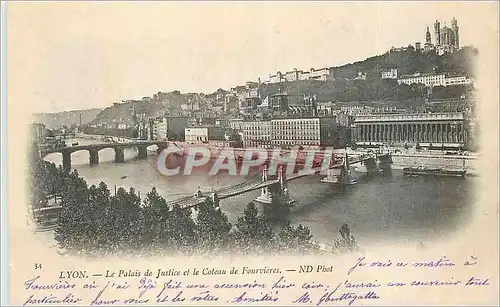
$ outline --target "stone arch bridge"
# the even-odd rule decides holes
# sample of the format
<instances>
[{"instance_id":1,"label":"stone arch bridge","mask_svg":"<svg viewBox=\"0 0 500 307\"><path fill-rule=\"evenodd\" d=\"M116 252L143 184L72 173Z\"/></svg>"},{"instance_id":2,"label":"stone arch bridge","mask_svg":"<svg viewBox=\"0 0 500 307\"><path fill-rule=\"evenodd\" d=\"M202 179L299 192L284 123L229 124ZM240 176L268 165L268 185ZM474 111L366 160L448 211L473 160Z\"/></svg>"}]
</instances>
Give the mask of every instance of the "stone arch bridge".
<instances>
[{"instance_id":1,"label":"stone arch bridge","mask_svg":"<svg viewBox=\"0 0 500 307\"><path fill-rule=\"evenodd\" d=\"M87 145L67 146L67 147L40 149L40 157L43 158L47 155L53 153L61 153L63 158L63 169L67 170L71 170L71 154L78 151L87 150L90 156L89 159L90 165L95 165L99 163L99 151L103 149L110 148L115 149L115 162L120 163L124 163L124 150L127 148L136 148L138 152L138 158L143 159L147 158L147 147L157 144L158 150L162 150L168 146L168 143L164 141L141 141L139 142L117 143L91 144Z\"/></svg>"}]
</instances>

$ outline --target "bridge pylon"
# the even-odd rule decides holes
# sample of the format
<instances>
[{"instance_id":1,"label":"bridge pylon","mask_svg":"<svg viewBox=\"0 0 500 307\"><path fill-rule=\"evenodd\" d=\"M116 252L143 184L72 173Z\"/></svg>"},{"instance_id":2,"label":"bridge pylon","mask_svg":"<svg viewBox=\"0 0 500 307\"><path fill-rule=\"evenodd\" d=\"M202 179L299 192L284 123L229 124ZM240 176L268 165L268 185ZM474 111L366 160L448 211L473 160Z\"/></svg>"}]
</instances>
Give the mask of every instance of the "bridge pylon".
<instances>
[{"instance_id":1,"label":"bridge pylon","mask_svg":"<svg viewBox=\"0 0 500 307\"><path fill-rule=\"evenodd\" d=\"M271 203L273 198L272 195L269 190L268 186L264 186L266 187L261 188L261 193L255 200L255 201L260 203L269 204ZM268 179L268 165L266 164L263 169L262 172L262 183L266 182Z\"/></svg>"},{"instance_id":2,"label":"bridge pylon","mask_svg":"<svg viewBox=\"0 0 500 307\"><path fill-rule=\"evenodd\" d=\"M89 164L91 165L95 165L99 164L99 155L98 150L96 150L92 149L94 150L89 150Z\"/></svg>"},{"instance_id":3,"label":"bridge pylon","mask_svg":"<svg viewBox=\"0 0 500 307\"><path fill-rule=\"evenodd\" d=\"M71 169L71 152L67 151L63 151L62 153L63 159L63 168L64 170L69 172Z\"/></svg>"},{"instance_id":4,"label":"bridge pylon","mask_svg":"<svg viewBox=\"0 0 500 307\"><path fill-rule=\"evenodd\" d=\"M116 149L115 147L115 163L124 163L124 149L122 148L117 147Z\"/></svg>"},{"instance_id":5,"label":"bridge pylon","mask_svg":"<svg viewBox=\"0 0 500 307\"><path fill-rule=\"evenodd\" d=\"M255 202L266 204L271 204L274 198L278 197L282 199L288 203L288 205L292 205L296 203L296 200L292 199L289 194L288 184L287 183L285 171L285 166L281 165L278 170L278 181L279 189L271 189L273 192L270 191L268 187L261 188L261 195L255 199ZM262 181L265 182L268 180L268 169L267 164L263 170Z\"/></svg>"},{"instance_id":6,"label":"bridge pylon","mask_svg":"<svg viewBox=\"0 0 500 307\"><path fill-rule=\"evenodd\" d=\"M296 204L296 200L292 199L289 193L289 190L286 177L286 170L284 165L281 165L279 169L278 170L278 179L280 186L280 196L284 198L286 202L290 205Z\"/></svg>"},{"instance_id":7,"label":"bridge pylon","mask_svg":"<svg viewBox=\"0 0 500 307\"><path fill-rule=\"evenodd\" d=\"M387 172L391 170L391 165L393 162L391 153L384 153L386 154L381 154L377 155L378 162L378 166L382 171Z\"/></svg>"},{"instance_id":8,"label":"bridge pylon","mask_svg":"<svg viewBox=\"0 0 500 307\"><path fill-rule=\"evenodd\" d=\"M373 173L377 172L378 167L377 166L376 160L374 157L370 157L370 158L363 161L362 163L365 165L367 173L369 174L373 174Z\"/></svg>"}]
</instances>

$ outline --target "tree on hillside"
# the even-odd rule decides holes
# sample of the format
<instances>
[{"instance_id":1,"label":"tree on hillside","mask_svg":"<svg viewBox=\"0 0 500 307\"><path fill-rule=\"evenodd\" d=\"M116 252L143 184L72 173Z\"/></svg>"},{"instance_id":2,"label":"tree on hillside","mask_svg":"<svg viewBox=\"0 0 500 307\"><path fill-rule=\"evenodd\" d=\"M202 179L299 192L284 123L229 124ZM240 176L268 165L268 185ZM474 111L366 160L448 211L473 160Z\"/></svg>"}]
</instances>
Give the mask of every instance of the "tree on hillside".
<instances>
[{"instance_id":1,"label":"tree on hillside","mask_svg":"<svg viewBox=\"0 0 500 307\"><path fill-rule=\"evenodd\" d=\"M193 247L197 242L196 230L196 226L194 221L191 217L191 208L183 209L177 204L173 206L173 207L168 216L167 221L167 228L171 230L170 234L168 237L168 242L165 247L168 249L172 249L183 252L190 252Z\"/></svg>"},{"instance_id":2,"label":"tree on hillside","mask_svg":"<svg viewBox=\"0 0 500 307\"><path fill-rule=\"evenodd\" d=\"M260 251L267 250L271 245L273 241L274 235L272 227L267 218L263 215L259 215L258 210L255 204L252 202L247 205L244 211L244 215L238 218L235 224L236 228L235 238L237 247L240 251L247 252Z\"/></svg>"},{"instance_id":3,"label":"tree on hillside","mask_svg":"<svg viewBox=\"0 0 500 307\"><path fill-rule=\"evenodd\" d=\"M336 253L352 252L360 250L359 249L359 248L356 241L354 236L351 233L349 226L345 223L344 222L339 231L341 236L340 237L335 239L334 240L333 252Z\"/></svg>"},{"instance_id":4,"label":"tree on hillside","mask_svg":"<svg viewBox=\"0 0 500 307\"><path fill-rule=\"evenodd\" d=\"M106 217L106 224L102 226L105 230L109 243L109 249L112 251L127 251L137 249L140 245L140 217L141 211L140 198L135 194L135 190L131 188L129 192L120 187L117 191L116 195L111 196L109 205L104 213Z\"/></svg>"},{"instance_id":5,"label":"tree on hillside","mask_svg":"<svg viewBox=\"0 0 500 307\"><path fill-rule=\"evenodd\" d=\"M71 175L66 178L66 183L61 194L62 198L60 204L62 208L58 220L58 227L55 232L55 239L58 243L60 247L72 251L79 252L85 250L90 240L86 235L87 229L97 227L92 221L86 218L88 212L87 185L85 181L79 177L76 169Z\"/></svg>"},{"instance_id":6,"label":"tree on hillside","mask_svg":"<svg viewBox=\"0 0 500 307\"><path fill-rule=\"evenodd\" d=\"M310 253L317 250L317 246L311 240L313 236L311 233L309 228L300 224L294 227L288 221L278 234L278 245L281 251L290 252Z\"/></svg>"},{"instance_id":7,"label":"tree on hillside","mask_svg":"<svg viewBox=\"0 0 500 307\"><path fill-rule=\"evenodd\" d=\"M228 247L228 239L231 226L226 215L216 206L210 198L207 198L205 202L201 204L198 209L198 214L196 220L197 235L199 239L199 246L202 252L210 250L215 251L222 251Z\"/></svg>"},{"instance_id":8,"label":"tree on hillside","mask_svg":"<svg viewBox=\"0 0 500 307\"><path fill-rule=\"evenodd\" d=\"M155 250L159 248L164 247L169 243L170 231L168 221L170 213L165 199L158 194L156 188L153 188L147 195L142 209L141 222L143 226L141 229L141 242L143 246L148 246Z\"/></svg>"},{"instance_id":9,"label":"tree on hillside","mask_svg":"<svg viewBox=\"0 0 500 307\"><path fill-rule=\"evenodd\" d=\"M89 249L93 249L102 251L106 251L110 243L110 239L108 233L106 232L108 221L107 217L105 213L110 205L110 192L105 183L101 182L98 187L92 185L88 190L85 214L85 218L90 226L83 230L88 238L92 238L92 241L88 242L86 248Z\"/></svg>"}]
</instances>

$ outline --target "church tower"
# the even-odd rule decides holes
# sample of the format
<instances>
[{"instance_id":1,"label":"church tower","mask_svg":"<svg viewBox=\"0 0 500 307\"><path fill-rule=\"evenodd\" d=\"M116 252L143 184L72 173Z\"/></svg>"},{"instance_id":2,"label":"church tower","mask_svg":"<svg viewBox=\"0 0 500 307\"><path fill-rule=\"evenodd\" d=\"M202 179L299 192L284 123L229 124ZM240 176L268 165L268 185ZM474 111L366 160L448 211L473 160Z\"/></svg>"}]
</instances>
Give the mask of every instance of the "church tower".
<instances>
[{"instance_id":1,"label":"church tower","mask_svg":"<svg viewBox=\"0 0 500 307\"><path fill-rule=\"evenodd\" d=\"M426 44L431 44L431 35L429 29L429 27L427 27L426 36Z\"/></svg>"},{"instance_id":2,"label":"church tower","mask_svg":"<svg viewBox=\"0 0 500 307\"><path fill-rule=\"evenodd\" d=\"M440 46L441 44L441 38L440 27L440 23L437 19L434 24L435 38L435 42L436 46Z\"/></svg>"},{"instance_id":3,"label":"church tower","mask_svg":"<svg viewBox=\"0 0 500 307\"><path fill-rule=\"evenodd\" d=\"M460 48L459 39L459 28L457 24L457 21L454 16L451 22L451 26L454 36L454 45L456 49L458 49Z\"/></svg>"}]
</instances>

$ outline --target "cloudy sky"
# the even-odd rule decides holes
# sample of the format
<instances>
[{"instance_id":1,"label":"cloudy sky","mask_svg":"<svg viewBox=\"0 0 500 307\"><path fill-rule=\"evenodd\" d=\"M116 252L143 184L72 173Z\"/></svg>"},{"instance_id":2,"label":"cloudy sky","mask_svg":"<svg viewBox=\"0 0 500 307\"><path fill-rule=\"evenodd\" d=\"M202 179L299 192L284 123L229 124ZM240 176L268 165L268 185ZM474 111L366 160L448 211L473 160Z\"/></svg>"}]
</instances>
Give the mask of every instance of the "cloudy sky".
<instances>
[{"instance_id":1,"label":"cloudy sky","mask_svg":"<svg viewBox=\"0 0 500 307\"><path fill-rule=\"evenodd\" d=\"M480 48L482 36L495 30L497 5L492 3L443 2L432 3L353 3L319 2L315 3L285 2L188 3L170 2L130 3L96 2L78 3L32 2L7 4L7 43L9 103L30 103L33 112L48 112L110 106L113 102L150 96L158 91L207 92L242 84L248 80L266 79L271 72L283 71L295 68L306 69L340 65L383 53L392 46L402 46L425 40L425 30L428 25L432 32L432 24L436 18L449 25L453 16L458 20L462 45L473 44Z\"/></svg>"}]
</instances>

